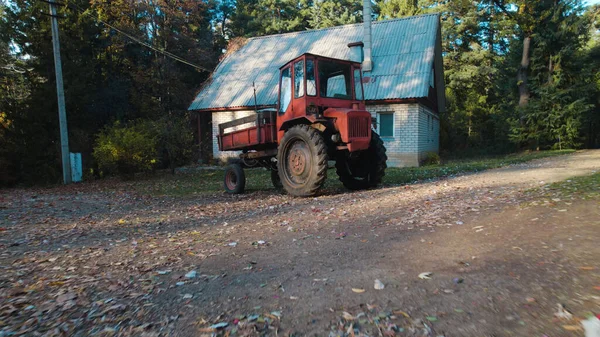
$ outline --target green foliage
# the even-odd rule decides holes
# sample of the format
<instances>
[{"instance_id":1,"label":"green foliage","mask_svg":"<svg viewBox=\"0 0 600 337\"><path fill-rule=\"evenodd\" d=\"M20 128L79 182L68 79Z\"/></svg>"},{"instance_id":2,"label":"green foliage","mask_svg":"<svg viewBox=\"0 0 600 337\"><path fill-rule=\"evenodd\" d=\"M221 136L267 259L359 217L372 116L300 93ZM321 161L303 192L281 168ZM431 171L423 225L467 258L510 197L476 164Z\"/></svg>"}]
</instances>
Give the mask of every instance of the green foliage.
<instances>
[{"instance_id":1,"label":"green foliage","mask_svg":"<svg viewBox=\"0 0 600 337\"><path fill-rule=\"evenodd\" d=\"M558 196L565 199L579 198L584 199L598 199L600 196L600 189L597 188L600 186L600 172L587 176L576 177L563 181L554 183L549 186L542 187L550 197L555 198Z\"/></svg>"},{"instance_id":2,"label":"green foliage","mask_svg":"<svg viewBox=\"0 0 600 337\"><path fill-rule=\"evenodd\" d=\"M415 15L420 14L422 10L418 3L418 0L383 0L379 5L380 10L380 14L379 19L383 20L406 17Z\"/></svg>"},{"instance_id":3,"label":"green foliage","mask_svg":"<svg viewBox=\"0 0 600 337\"><path fill-rule=\"evenodd\" d=\"M360 22L359 20L362 20L362 7L361 2L346 0L342 1L326 0L321 1L314 1L311 7L309 7L308 14L309 20L308 18L309 28L316 29L330 27Z\"/></svg>"},{"instance_id":4,"label":"green foliage","mask_svg":"<svg viewBox=\"0 0 600 337\"><path fill-rule=\"evenodd\" d=\"M426 166L440 165L441 164L441 160L440 155L434 152L428 152L427 154L426 152L425 158L421 161L421 165Z\"/></svg>"},{"instance_id":5,"label":"green foliage","mask_svg":"<svg viewBox=\"0 0 600 337\"><path fill-rule=\"evenodd\" d=\"M175 116L167 116L160 119L153 127L153 131L156 135L157 139L157 148L164 165L169 167L172 173L174 173L175 168L182 165L190 163L195 147L193 143L194 139L193 130L190 126L190 122L188 118Z\"/></svg>"},{"instance_id":6,"label":"green foliage","mask_svg":"<svg viewBox=\"0 0 600 337\"><path fill-rule=\"evenodd\" d=\"M102 174L110 174L117 173L127 178L133 178L134 174L143 171L149 171L157 164L157 137L154 131L154 126L149 122L140 122L127 126L117 122L112 125L103 129L98 135L94 149L93 156Z\"/></svg>"}]
</instances>

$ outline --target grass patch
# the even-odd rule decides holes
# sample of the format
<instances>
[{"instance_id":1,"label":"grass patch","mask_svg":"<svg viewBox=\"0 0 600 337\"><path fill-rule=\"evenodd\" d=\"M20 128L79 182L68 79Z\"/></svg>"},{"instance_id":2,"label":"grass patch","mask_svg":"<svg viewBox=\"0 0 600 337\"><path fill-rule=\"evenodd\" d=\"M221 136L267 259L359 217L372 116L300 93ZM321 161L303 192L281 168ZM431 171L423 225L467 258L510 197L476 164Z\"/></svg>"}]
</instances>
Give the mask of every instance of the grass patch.
<instances>
[{"instance_id":1,"label":"grass patch","mask_svg":"<svg viewBox=\"0 0 600 337\"><path fill-rule=\"evenodd\" d=\"M509 165L523 163L528 161L560 155L574 153L576 150L558 150L554 151L547 151L527 152L502 156L498 156L483 158L452 160L438 165L410 168L391 168L386 171L386 176L383 184L390 185L406 184L426 180L471 172L477 172Z\"/></svg>"},{"instance_id":2,"label":"grass patch","mask_svg":"<svg viewBox=\"0 0 600 337\"><path fill-rule=\"evenodd\" d=\"M537 159L572 153L575 150L564 150L560 151L551 151L529 152L504 156L470 159L454 160L438 165L415 168L388 168L383 182L383 186L393 186L414 183L420 181L456 175L471 172L476 172L508 165L521 163ZM167 174L133 182L132 187L138 192L144 194L166 196L188 196L203 195L223 192L223 170L201 170L172 176ZM265 169L246 169L246 192L261 190L274 190L270 178L270 172ZM327 182L323 188L327 191L336 191L344 189L334 170L329 170Z\"/></svg>"},{"instance_id":3,"label":"grass patch","mask_svg":"<svg viewBox=\"0 0 600 337\"><path fill-rule=\"evenodd\" d=\"M553 183L548 186L544 187L545 194L546 194L552 197L558 197L566 199L600 199L600 172L597 172L591 175L575 177L564 181Z\"/></svg>"}]
</instances>

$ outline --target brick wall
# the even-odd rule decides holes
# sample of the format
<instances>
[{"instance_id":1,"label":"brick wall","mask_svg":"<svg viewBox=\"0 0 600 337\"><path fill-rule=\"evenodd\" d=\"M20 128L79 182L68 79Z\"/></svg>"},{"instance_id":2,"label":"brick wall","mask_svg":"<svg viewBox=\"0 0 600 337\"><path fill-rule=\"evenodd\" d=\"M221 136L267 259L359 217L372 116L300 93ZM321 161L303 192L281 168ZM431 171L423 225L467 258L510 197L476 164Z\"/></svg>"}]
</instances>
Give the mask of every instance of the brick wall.
<instances>
[{"instance_id":1,"label":"brick wall","mask_svg":"<svg viewBox=\"0 0 600 337\"><path fill-rule=\"evenodd\" d=\"M419 105L419 121L418 146L419 162L424 159L428 152L439 153L439 117L428 108L420 104Z\"/></svg>"},{"instance_id":2,"label":"brick wall","mask_svg":"<svg viewBox=\"0 0 600 337\"><path fill-rule=\"evenodd\" d=\"M231 121L237 119L249 116L255 113L253 110L246 110L242 111L230 111L214 112L212 116L213 147L213 158L217 161L226 162L229 158L238 157L241 152L237 151L219 151L218 147L218 143L217 136L219 132L218 127L219 124ZM243 125L230 129L232 130L240 129L247 127L247 125Z\"/></svg>"},{"instance_id":3,"label":"brick wall","mask_svg":"<svg viewBox=\"0 0 600 337\"><path fill-rule=\"evenodd\" d=\"M387 150L388 160L388 167L407 167L418 166L419 162L418 151L419 146L418 141L420 108L419 104L414 103L412 104L389 104L367 105L367 109L375 119L378 113L394 113L394 137L382 137Z\"/></svg>"}]
</instances>

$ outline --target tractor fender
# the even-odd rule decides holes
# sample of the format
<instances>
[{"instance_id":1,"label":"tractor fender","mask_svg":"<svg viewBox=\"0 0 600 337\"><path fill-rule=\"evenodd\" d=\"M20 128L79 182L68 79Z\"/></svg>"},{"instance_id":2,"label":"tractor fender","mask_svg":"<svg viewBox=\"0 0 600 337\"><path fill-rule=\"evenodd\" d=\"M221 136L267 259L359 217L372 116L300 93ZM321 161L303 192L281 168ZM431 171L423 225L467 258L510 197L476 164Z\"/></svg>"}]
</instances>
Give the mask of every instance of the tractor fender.
<instances>
[{"instance_id":1,"label":"tractor fender","mask_svg":"<svg viewBox=\"0 0 600 337\"><path fill-rule=\"evenodd\" d=\"M279 130L280 131L285 131L289 129L294 126L302 124L309 125L313 124L317 119L312 116L301 116L303 117L299 117L285 121L281 126Z\"/></svg>"}]
</instances>

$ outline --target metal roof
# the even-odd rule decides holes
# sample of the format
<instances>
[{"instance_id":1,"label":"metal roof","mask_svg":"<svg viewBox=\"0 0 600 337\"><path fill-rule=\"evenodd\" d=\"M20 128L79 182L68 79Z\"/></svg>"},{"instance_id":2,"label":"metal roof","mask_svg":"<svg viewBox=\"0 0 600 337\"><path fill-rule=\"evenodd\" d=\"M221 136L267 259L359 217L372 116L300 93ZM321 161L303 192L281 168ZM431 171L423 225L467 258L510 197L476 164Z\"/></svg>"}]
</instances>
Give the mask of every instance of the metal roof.
<instances>
[{"instance_id":1,"label":"metal roof","mask_svg":"<svg viewBox=\"0 0 600 337\"><path fill-rule=\"evenodd\" d=\"M353 24L328 28L252 38L248 40L244 46L224 59L217 67L209 80L204 86L190 106L188 110L202 110L220 108L250 107L255 105L252 83L255 82L257 105L275 105L277 100L279 68L289 61L305 53L310 53L333 58L350 60L351 55L348 43L363 41L363 24ZM402 99L428 97L436 52L441 53L438 46L439 14L429 14L400 19L372 22L372 48L373 70L365 75L372 77L364 86L366 100Z\"/></svg>"}]
</instances>

